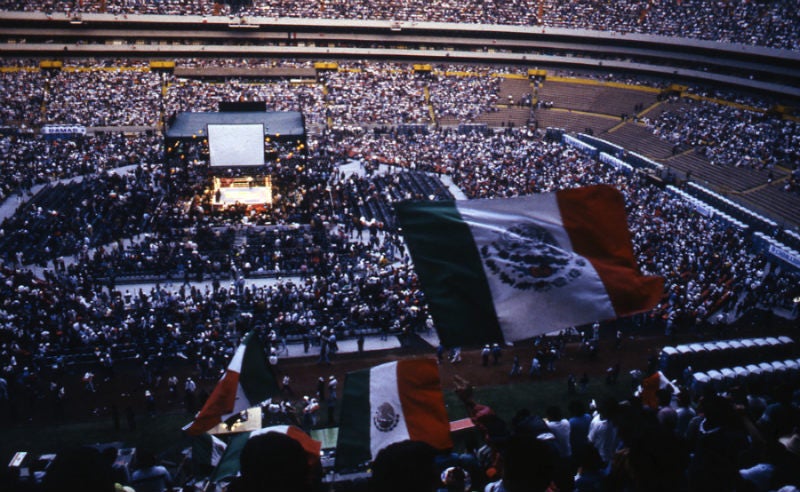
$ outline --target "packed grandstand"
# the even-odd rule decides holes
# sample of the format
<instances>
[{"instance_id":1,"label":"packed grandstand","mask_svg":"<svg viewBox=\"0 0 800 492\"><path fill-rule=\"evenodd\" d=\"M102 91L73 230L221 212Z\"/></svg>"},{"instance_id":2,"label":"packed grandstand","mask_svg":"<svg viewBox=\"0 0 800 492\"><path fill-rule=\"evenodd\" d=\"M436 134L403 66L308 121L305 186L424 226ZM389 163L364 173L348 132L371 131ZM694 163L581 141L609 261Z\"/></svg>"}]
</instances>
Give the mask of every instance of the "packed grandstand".
<instances>
[{"instance_id":1,"label":"packed grandstand","mask_svg":"<svg viewBox=\"0 0 800 492\"><path fill-rule=\"evenodd\" d=\"M575 412L569 421L556 409L540 416L519 413L512 423L489 421L478 411L470 415L481 433L478 444L413 466L430 468L440 483L404 483L405 490L456 490L445 470L461 470L460 490L519 490L522 483L565 490L796 490L800 485L800 382L793 340L800 315L800 145L796 95L775 90L749 91L744 83L669 77L647 72L490 62L424 60L424 49L414 63L377 58L204 56L150 57L131 50L91 54L18 51L24 42L8 21L19 11L74 19L71 36L92 35L79 14L136 16L285 17L304 19L334 19L500 25L605 31L756 46L797 58L800 23L794 2L551 2L270 2L105 1L0 3L5 53L0 62L0 303L0 430L49 428L111 415L122 411L156 415L153 395L170 401L157 411L192 415L226 367L243 335L253 329L277 359L300 347L296 355L328 372L325 346L357 344L360 357L365 339L399 339L403 349L435 356L434 325L393 207L400 201L505 198L600 184L610 184L623 193L635 255L642 273L664 277L664 296L653 310L623 323L603 320L603 341L623 329L658 334L660 342L726 340L740 320L758 320L750 332L782 327L786 346L738 352L713 368L697 349L669 367L674 394L662 389L652 402L635 395L594 405L573 378L570 399L550 402ZM164 137L180 112L216 112L227 103L256 104L271 111L303 114L305 140L266 139L266 163L258 168L211 169L207 134L172 142ZM157 451L168 472L156 488L129 475L111 476L111 462L82 449L63 449L53 442L53 473L29 471L19 453L0 454L8 490L68 490L70 464L97 470L98 490L115 481L138 491L209 487L210 468ZM289 389L264 405L264 421L295 423L309 432L333 426L335 405L313 378L306 384L330 418L311 416L309 400ZM522 371L538 378L537 362L545 375L571 339L591 352L598 341L589 324L514 347L525 358ZM257 206L220 199L219 180L252 188L251 174L268 183L273 199ZM340 490L393 490L376 476L337 483ZM711 374L711 370L774 361L779 351L783 369ZM112 379L141 379L119 409ZM143 451L126 471L162 473L154 458ZM323 490L337 480L332 472L301 487L295 483L285 490ZM513 456L535 457L550 465L519 472ZM229 490L271 490L239 478ZM309 374L297 367L284 373L284 386ZM787 67L781 88L795 85ZM650 375L659 361L636 368ZM12 441L13 451L24 451L24 441ZM91 401L89 412L74 400ZM529 444L524 452L507 443Z\"/></svg>"}]
</instances>

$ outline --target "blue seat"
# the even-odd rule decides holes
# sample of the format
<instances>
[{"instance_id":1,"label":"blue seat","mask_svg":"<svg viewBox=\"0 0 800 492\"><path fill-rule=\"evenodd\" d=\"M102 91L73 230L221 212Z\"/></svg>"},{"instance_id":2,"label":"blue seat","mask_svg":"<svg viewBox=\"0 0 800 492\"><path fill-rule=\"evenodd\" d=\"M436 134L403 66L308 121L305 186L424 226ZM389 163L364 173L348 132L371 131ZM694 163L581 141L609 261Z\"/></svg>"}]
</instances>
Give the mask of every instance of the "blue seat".
<instances>
[{"instance_id":1,"label":"blue seat","mask_svg":"<svg viewBox=\"0 0 800 492\"><path fill-rule=\"evenodd\" d=\"M711 384L711 380L709 376L703 372L697 372L693 374L692 379L691 392L696 396L702 395L706 388Z\"/></svg>"}]
</instances>

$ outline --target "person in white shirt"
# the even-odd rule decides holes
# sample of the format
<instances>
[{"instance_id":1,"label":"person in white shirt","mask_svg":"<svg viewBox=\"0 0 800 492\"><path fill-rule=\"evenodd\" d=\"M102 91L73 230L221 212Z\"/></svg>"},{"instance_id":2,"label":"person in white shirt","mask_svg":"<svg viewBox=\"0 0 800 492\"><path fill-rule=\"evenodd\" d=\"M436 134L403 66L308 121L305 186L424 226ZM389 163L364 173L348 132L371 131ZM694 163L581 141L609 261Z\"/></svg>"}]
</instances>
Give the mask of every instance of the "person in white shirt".
<instances>
[{"instance_id":1,"label":"person in white shirt","mask_svg":"<svg viewBox=\"0 0 800 492\"><path fill-rule=\"evenodd\" d=\"M556 446L559 452L561 458L569 459L572 454L570 439L570 425L568 420L562 416L561 408L555 406L549 406L546 410L546 417L545 421L550 431L556 437Z\"/></svg>"},{"instance_id":2,"label":"person in white shirt","mask_svg":"<svg viewBox=\"0 0 800 492\"><path fill-rule=\"evenodd\" d=\"M603 401L598 408L598 412L594 415L589 427L588 438L589 442L597 449L604 463L607 465L611 462L619 444L616 427L609 418L611 414L615 411L618 404L613 400Z\"/></svg>"}]
</instances>

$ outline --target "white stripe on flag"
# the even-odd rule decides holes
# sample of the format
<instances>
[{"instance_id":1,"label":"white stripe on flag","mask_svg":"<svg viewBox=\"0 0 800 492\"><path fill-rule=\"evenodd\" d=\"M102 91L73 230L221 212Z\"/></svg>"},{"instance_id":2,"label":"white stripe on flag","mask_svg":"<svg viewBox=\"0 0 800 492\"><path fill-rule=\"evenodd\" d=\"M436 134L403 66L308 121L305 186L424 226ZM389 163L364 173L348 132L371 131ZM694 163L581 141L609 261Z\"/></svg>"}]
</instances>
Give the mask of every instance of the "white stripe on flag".
<instances>
[{"instance_id":1,"label":"white stripe on flag","mask_svg":"<svg viewBox=\"0 0 800 492\"><path fill-rule=\"evenodd\" d=\"M241 374L242 364L244 359L244 355L246 350L246 345L242 342L237 348L228 366L228 369Z\"/></svg>"},{"instance_id":2,"label":"white stripe on flag","mask_svg":"<svg viewBox=\"0 0 800 492\"><path fill-rule=\"evenodd\" d=\"M219 463L227 447L226 443L215 436L209 435L211 442L211 447L210 466L217 466Z\"/></svg>"},{"instance_id":3,"label":"white stripe on flag","mask_svg":"<svg viewBox=\"0 0 800 492\"><path fill-rule=\"evenodd\" d=\"M469 226L482 259L483 268L493 297L498 319L506 341L514 341L530 337L533 327L539 334L552 325L553 329L616 317L615 312L602 281L589 261L573 252L568 234L563 225L555 193L523 197L513 200L496 200L462 201L456 203L459 213ZM566 282L565 286L523 290L513 287L508 283L517 279L531 279L528 271L516 278L514 270L520 267L498 255L510 252L527 253L532 247L547 248L543 254L557 257L567 262L551 275L538 271L545 283ZM544 229L557 244L550 245L529 241L524 237L508 231L516 226L532 225L537 230ZM484 252L491 255L496 269L488 268Z\"/></svg>"},{"instance_id":4,"label":"white stripe on flag","mask_svg":"<svg viewBox=\"0 0 800 492\"><path fill-rule=\"evenodd\" d=\"M232 412L221 415L221 420L224 421L231 417L251 408L254 404L259 402L251 402L248 400L240 383L237 383L237 390L233 404Z\"/></svg>"},{"instance_id":5,"label":"white stripe on flag","mask_svg":"<svg viewBox=\"0 0 800 492\"><path fill-rule=\"evenodd\" d=\"M239 379L237 383L237 389L232 411L229 413L222 415L221 419L223 421L235 415L252 407L256 402L250 402L247 397ZM228 366L229 370L241 375L245 355L247 347L246 343L241 343L237 348Z\"/></svg>"},{"instance_id":6,"label":"white stripe on flag","mask_svg":"<svg viewBox=\"0 0 800 492\"><path fill-rule=\"evenodd\" d=\"M288 433L289 425L277 425L275 426L265 427L251 432L250 435L251 438L256 436L270 432L276 432L284 434Z\"/></svg>"},{"instance_id":7,"label":"white stripe on flag","mask_svg":"<svg viewBox=\"0 0 800 492\"><path fill-rule=\"evenodd\" d=\"M370 406L370 447L373 460L380 450L392 443L409 439L409 435L403 411L397 384L397 362L392 362L373 367L370 372L369 390Z\"/></svg>"}]
</instances>

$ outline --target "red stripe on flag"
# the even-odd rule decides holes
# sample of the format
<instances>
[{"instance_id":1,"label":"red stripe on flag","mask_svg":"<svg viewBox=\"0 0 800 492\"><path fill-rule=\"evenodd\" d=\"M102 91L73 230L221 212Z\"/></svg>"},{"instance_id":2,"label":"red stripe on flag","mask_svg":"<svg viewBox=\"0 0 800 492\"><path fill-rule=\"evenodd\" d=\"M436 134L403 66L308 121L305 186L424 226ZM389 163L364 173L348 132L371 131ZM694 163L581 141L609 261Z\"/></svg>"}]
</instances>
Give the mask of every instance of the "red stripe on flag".
<instances>
[{"instance_id":1,"label":"red stripe on flag","mask_svg":"<svg viewBox=\"0 0 800 492\"><path fill-rule=\"evenodd\" d=\"M221 416L229 413L233 411L238 387L239 373L229 370L227 370L223 378L221 379L192 423L186 430L187 434L194 436L202 434L215 426L221 422Z\"/></svg>"},{"instance_id":2,"label":"red stripe on flag","mask_svg":"<svg viewBox=\"0 0 800 492\"><path fill-rule=\"evenodd\" d=\"M568 233L575 253L585 257L590 261L602 280L617 315L624 316L651 309L663 296L663 279L659 277L641 275L634 257L623 197L619 191L607 184L561 191L557 192L557 199L564 226Z\"/></svg>"},{"instance_id":3,"label":"red stripe on flag","mask_svg":"<svg viewBox=\"0 0 800 492\"><path fill-rule=\"evenodd\" d=\"M452 441L450 435L449 420L444 406L444 402L437 362L432 359L412 359L397 361L397 381L398 391L410 439L425 442L440 450L452 448Z\"/></svg>"},{"instance_id":4,"label":"red stripe on flag","mask_svg":"<svg viewBox=\"0 0 800 492\"><path fill-rule=\"evenodd\" d=\"M313 439L301 429L295 426L291 425L286 430L286 434L300 443L308 457L310 466L314 466L321 461L320 460L321 442Z\"/></svg>"}]
</instances>

